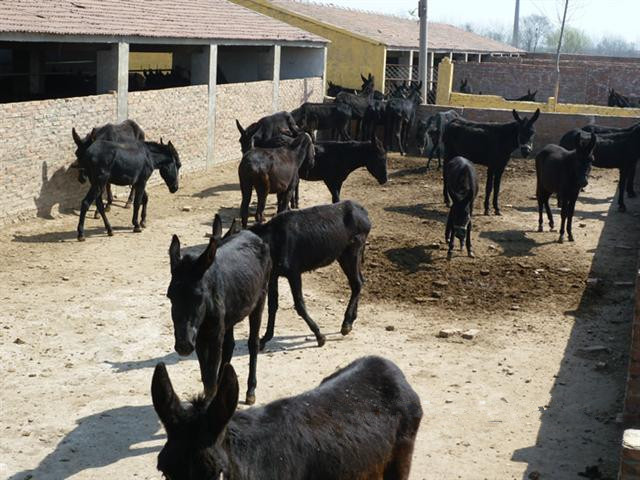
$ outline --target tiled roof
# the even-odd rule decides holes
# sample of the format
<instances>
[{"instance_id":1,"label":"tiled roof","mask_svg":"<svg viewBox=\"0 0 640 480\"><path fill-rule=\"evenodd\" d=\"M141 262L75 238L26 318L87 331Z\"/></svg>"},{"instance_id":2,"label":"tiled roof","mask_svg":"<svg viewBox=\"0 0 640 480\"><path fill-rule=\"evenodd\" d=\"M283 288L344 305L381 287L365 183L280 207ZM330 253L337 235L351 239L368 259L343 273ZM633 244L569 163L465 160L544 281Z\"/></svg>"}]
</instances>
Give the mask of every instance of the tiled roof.
<instances>
[{"instance_id":1,"label":"tiled roof","mask_svg":"<svg viewBox=\"0 0 640 480\"><path fill-rule=\"evenodd\" d=\"M272 4L314 19L366 37L392 48L419 48L419 25L417 21L389 15L304 1L284 0L269 0ZM499 53L518 53L522 51L511 46L464 30L447 24L429 22L428 41L428 49L439 50L458 52Z\"/></svg>"},{"instance_id":2,"label":"tiled roof","mask_svg":"<svg viewBox=\"0 0 640 480\"><path fill-rule=\"evenodd\" d=\"M132 36L143 37L222 40L269 40L315 42L327 42L321 37L224 0L0 0L0 33L24 33L68 35L114 36L119 37Z\"/></svg>"}]
</instances>

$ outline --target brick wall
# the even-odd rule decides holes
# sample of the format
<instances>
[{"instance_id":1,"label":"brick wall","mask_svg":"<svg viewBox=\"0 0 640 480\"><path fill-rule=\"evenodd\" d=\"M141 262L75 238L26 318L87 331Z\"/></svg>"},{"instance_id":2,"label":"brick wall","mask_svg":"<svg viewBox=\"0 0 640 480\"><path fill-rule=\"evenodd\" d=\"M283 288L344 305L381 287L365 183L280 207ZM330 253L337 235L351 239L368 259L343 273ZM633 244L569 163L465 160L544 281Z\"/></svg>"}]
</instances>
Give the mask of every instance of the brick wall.
<instances>
[{"instance_id":1,"label":"brick wall","mask_svg":"<svg viewBox=\"0 0 640 480\"><path fill-rule=\"evenodd\" d=\"M453 89L458 90L461 80L468 77L474 93L479 92L507 97L518 97L527 93L527 89L538 90L537 100L545 102L549 96L554 96L555 82L555 65L548 62L536 64L515 61L505 62L494 61L481 63L455 63ZM569 103L607 105L608 89L613 88L624 95L640 95L640 62L619 63L586 61L572 61L561 66L560 102Z\"/></svg>"},{"instance_id":2,"label":"brick wall","mask_svg":"<svg viewBox=\"0 0 640 480\"><path fill-rule=\"evenodd\" d=\"M280 94L279 109L289 111L299 107L303 102L322 102L324 97L323 92L323 79L319 77L313 77L304 79L284 80L280 80Z\"/></svg>"},{"instance_id":3,"label":"brick wall","mask_svg":"<svg viewBox=\"0 0 640 480\"><path fill-rule=\"evenodd\" d=\"M262 117L273 113L273 85L271 81L219 85L217 88L216 95L216 110L214 144L214 163L233 160L239 161L241 157L240 145L238 141L239 135L235 122L237 118L244 128Z\"/></svg>"},{"instance_id":4,"label":"brick wall","mask_svg":"<svg viewBox=\"0 0 640 480\"><path fill-rule=\"evenodd\" d=\"M171 140L178 152L182 163L182 172L206 169L207 138L208 86L195 86L129 93L129 117L137 122L144 129L147 140L158 141L162 138L166 142ZM157 183L162 181L159 175L152 175L152 183Z\"/></svg>"},{"instance_id":5,"label":"brick wall","mask_svg":"<svg viewBox=\"0 0 640 480\"><path fill-rule=\"evenodd\" d=\"M0 224L35 215L49 219L57 211L68 211L79 207L81 199L87 191L87 185L81 185L77 180L77 170L67 168L75 159L75 145L71 136L72 126L83 136L94 126L116 121L116 100L114 94L85 97L5 104L0 104Z\"/></svg>"},{"instance_id":6,"label":"brick wall","mask_svg":"<svg viewBox=\"0 0 640 480\"><path fill-rule=\"evenodd\" d=\"M638 118L571 114L547 113L541 113L539 118L535 125L536 131L533 156L542 148L549 143L558 143L563 134L574 128L581 127L591 123L620 127L627 127L637 122ZM512 111L508 110L470 109L456 109L459 113L469 120L484 122L508 122L513 121ZM437 112L451 109L451 107L440 107L428 105L419 107L416 122L422 118L426 118ZM531 116L531 113L521 113L521 116Z\"/></svg>"}]
</instances>

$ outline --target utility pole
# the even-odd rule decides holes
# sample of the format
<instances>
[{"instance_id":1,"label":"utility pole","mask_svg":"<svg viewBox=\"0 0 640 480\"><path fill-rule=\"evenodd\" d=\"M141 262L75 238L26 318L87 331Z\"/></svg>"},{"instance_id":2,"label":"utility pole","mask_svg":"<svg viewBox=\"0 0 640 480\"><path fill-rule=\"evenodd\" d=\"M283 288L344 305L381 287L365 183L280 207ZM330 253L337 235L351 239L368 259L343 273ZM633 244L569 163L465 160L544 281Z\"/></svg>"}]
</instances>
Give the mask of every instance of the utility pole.
<instances>
[{"instance_id":1,"label":"utility pole","mask_svg":"<svg viewBox=\"0 0 640 480\"><path fill-rule=\"evenodd\" d=\"M520 0L515 0L515 6L514 23L513 28L512 45L517 48L519 44L519 20L520 4Z\"/></svg>"},{"instance_id":2,"label":"utility pole","mask_svg":"<svg viewBox=\"0 0 640 480\"><path fill-rule=\"evenodd\" d=\"M556 55L556 81L554 95L555 101L557 105L558 102L559 91L560 81L560 54L562 43L565 26L569 0L565 0L565 6L562 21L560 33L558 43Z\"/></svg>"},{"instance_id":3,"label":"utility pole","mask_svg":"<svg viewBox=\"0 0 640 480\"><path fill-rule=\"evenodd\" d=\"M427 10L427 0L419 0L418 10L420 22L420 41L419 64L419 79L422 83L421 95L423 104L427 104L429 87L428 76L428 33Z\"/></svg>"}]
</instances>

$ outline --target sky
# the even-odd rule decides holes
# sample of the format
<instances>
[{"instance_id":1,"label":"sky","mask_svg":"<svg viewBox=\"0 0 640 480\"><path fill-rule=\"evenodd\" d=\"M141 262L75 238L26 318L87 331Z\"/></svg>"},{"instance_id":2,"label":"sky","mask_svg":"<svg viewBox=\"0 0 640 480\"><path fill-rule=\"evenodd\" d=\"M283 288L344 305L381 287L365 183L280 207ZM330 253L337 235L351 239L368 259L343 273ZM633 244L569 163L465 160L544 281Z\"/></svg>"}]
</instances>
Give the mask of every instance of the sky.
<instances>
[{"instance_id":1,"label":"sky","mask_svg":"<svg viewBox=\"0 0 640 480\"><path fill-rule=\"evenodd\" d=\"M568 24L586 31L589 35L599 38L604 35L613 35L635 43L640 47L640 0L569 0ZM461 25L467 23L478 25L492 25L498 23L512 27L515 5L515 0L428 0L428 15L430 20ZM417 7L418 0L313 0L319 3L330 3L341 6L401 15ZM544 14L554 20L561 17L564 0L520 0L520 17L532 14Z\"/></svg>"}]
</instances>

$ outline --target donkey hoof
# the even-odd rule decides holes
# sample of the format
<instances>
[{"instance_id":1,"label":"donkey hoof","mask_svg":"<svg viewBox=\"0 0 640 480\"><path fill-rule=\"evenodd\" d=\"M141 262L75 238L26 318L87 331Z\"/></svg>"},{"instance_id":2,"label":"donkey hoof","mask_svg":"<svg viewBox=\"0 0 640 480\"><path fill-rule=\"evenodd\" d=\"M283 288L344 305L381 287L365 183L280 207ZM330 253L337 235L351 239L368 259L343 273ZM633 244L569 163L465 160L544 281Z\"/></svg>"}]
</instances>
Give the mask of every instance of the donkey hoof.
<instances>
[{"instance_id":1,"label":"donkey hoof","mask_svg":"<svg viewBox=\"0 0 640 480\"><path fill-rule=\"evenodd\" d=\"M145 227L146 229L146 222L142 221L140 224L140 227L144 229Z\"/></svg>"},{"instance_id":2,"label":"donkey hoof","mask_svg":"<svg viewBox=\"0 0 640 480\"><path fill-rule=\"evenodd\" d=\"M85 237L82 235L78 235L77 239L79 242L83 242L85 241Z\"/></svg>"},{"instance_id":3,"label":"donkey hoof","mask_svg":"<svg viewBox=\"0 0 640 480\"><path fill-rule=\"evenodd\" d=\"M129 209L131 208L131 204L130 202L126 202L124 206L125 209Z\"/></svg>"},{"instance_id":4,"label":"donkey hoof","mask_svg":"<svg viewBox=\"0 0 640 480\"><path fill-rule=\"evenodd\" d=\"M488 216L490 215L490 211L487 209L485 209L484 212L483 216L484 214L484 216Z\"/></svg>"},{"instance_id":5,"label":"donkey hoof","mask_svg":"<svg viewBox=\"0 0 640 480\"><path fill-rule=\"evenodd\" d=\"M543 226L541 225L539 226L537 231L539 232L543 232Z\"/></svg>"},{"instance_id":6,"label":"donkey hoof","mask_svg":"<svg viewBox=\"0 0 640 480\"><path fill-rule=\"evenodd\" d=\"M475 253L473 251L469 251L468 253L468 257L473 258L475 258Z\"/></svg>"},{"instance_id":7,"label":"donkey hoof","mask_svg":"<svg viewBox=\"0 0 640 480\"><path fill-rule=\"evenodd\" d=\"M104 212L109 212L111 210L111 206L109 205L110 204L106 205L104 210L106 211Z\"/></svg>"},{"instance_id":8,"label":"donkey hoof","mask_svg":"<svg viewBox=\"0 0 640 480\"><path fill-rule=\"evenodd\" d=\"M500 210L499 209L495 209L495 215L498 216L502 216L502 214Z\"/></svg>"},{"instance_id":9,"label":"donkey hoof","mask_svg":"<svg viewBox=\"0 0 640 480\"><path fill-rule=\"evenodd\" d=\"M134 226L133 232L136 233L140 233L142 232L142 228L139 226Z\"/></svg>"},{"instance_id":10,"label":"donkey hoof","mask_svg":"<svg viewBox=\"0 0 640 480\"><path fill-rule=\"evenodd\" d=\"M251 394L247 393L245 402L247 406L248 405L254 405L256 400L255 394Z\"/></svg>"},{"instance_id":11,"label":"donkey hoof","mask_svg":"<svg viewBox=\"0 0 640 480\"><path fill-rule=\"evenodd\" d=\"M568 235L568 241L570 242L574 242L574 238L571 234L569 237Z\"/></svg>"},{"instance_id":12,"label":"donkey hoof","mask_svg":"<svg viewBox=\"0 0 640 480\"><path fill-rule=\"evenodd\" d=\"M267 340L263 339L261 339L259 343L259 349L260 351L264 351L265 348L267 343Z\"/></svg>"},{"instance_id":13,"label":"donkey hoof","mask_svg":"<svg viewBox=\"0 0 640 480\"><path fill-rule=\"evenodd\" d=\"M352 329L352 325L350 324L346 324L346 323L342 325L341 330L341 334L344 336L348 335L351 331ZM321 346L320 344L319 346Z\"/></svg>"},{"instance_id":14,"label":"donkey hoof","mask_svg":"<svg viewBox=\"0 0 640 480\"><path fill-rule=\"evenodd\" d=\"M619 212L623 213L626 212L626 206L624 205L619 205L619 209L618 207Z\"/></svg>"},{"instance_id":15,"label":"donkey hoof","mask_svg":"<svg viewBox=\"0 0 640 480\"><path fill-rule=\"evenodd\" d=\"M325 335L321 334L316 335L316 337L317 342L319 348L324 346L326 342L326 338ZM345 335L350 332L346 331L348 332L346 333L344 333L344 326L343 328L343 335ZM349 331L351 330L351 327L349 327Z\"/></svg>"},{"instance_id":16,"label":"donkey hoof","mask_svg":"<svg viewBox=\"0 0 640 480\"><path fill-rule=\"evenodd\" d=\"M564 243L564 239L563 236L560 236L558 240L558 243L562 243L560 244Z\"/></svg>"},{"instance_id":17,"label":"donkey hoof","mask_svg":"<svg viewBox=\"0 0 640 480\"><path fill-rule=\"evenodd\" d=\"M111 236L115 235L114 234L112 230L108 230L107 233L107 235L111 237Z\"/></svg>"}]
</instances>

